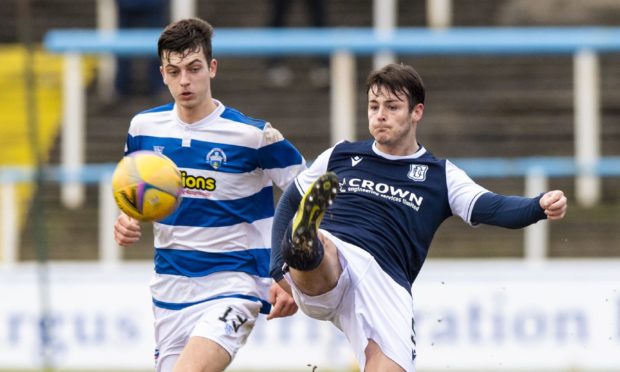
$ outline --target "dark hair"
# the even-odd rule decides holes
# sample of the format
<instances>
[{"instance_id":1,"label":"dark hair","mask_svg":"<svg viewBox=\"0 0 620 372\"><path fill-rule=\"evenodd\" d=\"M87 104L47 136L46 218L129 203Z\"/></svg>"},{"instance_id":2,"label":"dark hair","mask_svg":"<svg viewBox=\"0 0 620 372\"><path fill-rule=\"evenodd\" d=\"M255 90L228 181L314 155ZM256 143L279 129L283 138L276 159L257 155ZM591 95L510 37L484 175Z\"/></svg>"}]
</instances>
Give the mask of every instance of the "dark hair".
<instances>
[{"instance_id":1,"label":"dark hair","mask_svg":"<svg viewBox=\"0 0 620 372\"><path fill-rule=\"evenodd\" d=\"M212 41L213 27L207 22L198 18L192 18L188 19L184 19L174 22L167 26L161 34L158 41L158 55L161 61L165 58L169 58L170 52L178 53L185 57L188 54L202 50L208 63L210 63L212 58Z\"/></svg>"},{"instance_id":2,"label":"dark hair","mask_svg":"<svg viewBox=\"0 0 620 372\"><path fill-rule=\"evenodd\" d=\"M419 103L424 104L425 96L425 90L423 82L420 76L414 68L408 65L400 64L389 64L380 69L372 72L367 77L366 88L367 95L371 89L375 90L386 89L393 94L400 97L404 94L408 101L409 111L412 111L415 105Z\"/></svg>"}]
</instances>

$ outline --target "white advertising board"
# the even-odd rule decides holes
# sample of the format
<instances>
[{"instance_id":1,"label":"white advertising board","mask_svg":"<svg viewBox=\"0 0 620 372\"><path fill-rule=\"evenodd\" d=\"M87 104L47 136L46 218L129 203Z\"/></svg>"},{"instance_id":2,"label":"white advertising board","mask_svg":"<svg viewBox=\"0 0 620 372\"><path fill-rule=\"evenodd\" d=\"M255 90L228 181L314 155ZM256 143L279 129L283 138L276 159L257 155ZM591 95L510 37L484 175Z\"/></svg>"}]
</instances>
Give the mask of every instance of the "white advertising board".
<instances>
[{"instance_id":1,"label":"white advertising board","mask_svg":"<svg viewBox=\"0 0 620 372\"><path fill-rule=\"evenodd\" d=\"M620 370L620 261L551 261L535 266L522 261L473 261L469 260L445 261L430 260L425 266L413 289L416 314L418 370L520 370L525 371L592 370ZM45 355L58 368L85 370L109 369L148 370L153 368L152 316L148 286L152 269L150 263L129 263L107 268L99 264L55 263L42 272L30 264L0 269L0 369L35 368L42 365ZM345 338L329 323L316 321L299 314L290 318L267 321L261 318L247 344L229 370L301 371L313 369L346 369L356 364ZM40 290L40 281L45 281L49 293ZM43 303L50 305L46 316L42 316Z\"/></svg>"},{"instance_id":2,"label":"white advertising board","mask_svg":"<svg viewBox=\"0 0 620 372\"><path fill-rule=\"evenodd\" d=\"M550 262L538 265L529 265L524 262L461 262L428 262L413 290L416 311L416 325L418 341L418 366L438 370L466 369L470 370L575 371L620 371L620 261L614 260L605 262L578 261Z\"/></svg>"}]
</instances>

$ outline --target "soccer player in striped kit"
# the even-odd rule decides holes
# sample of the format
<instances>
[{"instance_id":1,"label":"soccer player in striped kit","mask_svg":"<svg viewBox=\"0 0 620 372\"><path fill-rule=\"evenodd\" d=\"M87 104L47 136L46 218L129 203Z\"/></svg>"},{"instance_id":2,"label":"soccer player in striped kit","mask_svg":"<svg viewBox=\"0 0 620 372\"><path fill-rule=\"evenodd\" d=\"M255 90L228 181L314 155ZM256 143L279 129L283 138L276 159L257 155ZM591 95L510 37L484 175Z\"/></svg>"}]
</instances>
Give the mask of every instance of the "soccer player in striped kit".
<instances>
[{"instance_id":1,"label":"soccer player in striped kit","mask_svg":"<svg viewBox=\"0 0 620 372\"><path fill-rule=\"evenodd\" d=\"M278 304L278 316L290 315L297 310L294 300L273 281L269 274L270 240L274 209L273 184L284 190L305 166L305 161L295 147L267 122L248 117L212 97L211 81L216 75L218 65L212 54L211 38L214 28L201 19L186 19L170 24L162 33L157 44L163 80L174 99L173 103L139 113L131 120L125 154L140 150L159 151L174 161L182 173L184 186L181 203L173 214L154 224L155 267L151 287L155 325L157 371L222 371L228 366L252 330L259 313L268 314L271 308L270 297ZM120 246L133 245L140 237L140 225L122 213L115 224L115 239Z\"/></svg>"},{"instance_id":2,"label":"soccer player in striped kit","mask_svg":"<svg viewBox=\"0 0 620 372\"><path fill-rule=\"evenodd\" d=\"M384 372L415 370L415 336L411 287L426 257L434 233L446 218L456 214L470 225L487 224L519 229L542 219L556 220L564 218L568 201L561 190L550 191L534 198L498 195L485 189L470 179L463 171L447 160L436 158L417 141L416 130L423 115L425 91L421 78L411 66L392 64L370 74L367 83L369 129L374 140L355 142L343 141L322 153L307 170L301 173L280 199L273 224L271 275L286 288L290 285L298 306L310 317L330 321L347 336L363 371Z\"/></svg>"}]
</instances>

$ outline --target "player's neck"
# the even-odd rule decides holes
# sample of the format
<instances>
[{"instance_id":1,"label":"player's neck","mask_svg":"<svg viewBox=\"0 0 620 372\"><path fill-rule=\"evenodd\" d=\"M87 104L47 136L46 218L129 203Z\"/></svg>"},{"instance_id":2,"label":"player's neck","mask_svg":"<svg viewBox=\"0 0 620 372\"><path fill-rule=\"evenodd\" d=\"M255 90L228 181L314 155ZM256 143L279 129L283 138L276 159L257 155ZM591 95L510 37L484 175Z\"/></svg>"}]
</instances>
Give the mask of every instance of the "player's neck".
<instances>
[{"instance_id":1,"label":"player's neck","mask_svg":"<svg viewBox=\"0 0 620 372\"><path fill-rule=\"evenodd\" d=\"M178 113L179 117L184 123L191 124L195 123L203 119L208 116L216 110L217 106L213 99L209 98L202 104L195 107L184 107L178 104Z\"/></svg>"},{"instance_id":2,"label":"player's neck","mask_svg":"<svg viewBox=\"0 0 620 372\"><path fill-rule=\"evenodd\" d=\"M376 147L378 150L386 154L397 156L406 156L415 154L420 148L420 147L415 137L413 141L401 142L393 144L381 144L375 141Z\"/></svg>"}]
</instances>

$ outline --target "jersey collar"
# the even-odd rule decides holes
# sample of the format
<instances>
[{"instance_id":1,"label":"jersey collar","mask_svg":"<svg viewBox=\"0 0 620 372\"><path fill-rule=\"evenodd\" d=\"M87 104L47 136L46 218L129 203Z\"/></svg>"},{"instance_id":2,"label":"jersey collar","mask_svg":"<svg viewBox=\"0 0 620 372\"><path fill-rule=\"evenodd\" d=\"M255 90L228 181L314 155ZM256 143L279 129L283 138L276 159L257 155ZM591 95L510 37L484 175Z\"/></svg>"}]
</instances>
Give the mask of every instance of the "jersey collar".
<instances>
[{"instance_id":1,"label":"jersey collar","mask_svg":"<svg viewBox=\"0 0 620 372\"><path fill-rule=\"evenodd\" d=\"M384 152L381 151L377 148L376 141L373 141L372 148L373 152L378 155L389 160L415 159L419 158L420 157L426 153L426 150L420 143L418 151L412 154L400 156L388 154Z\"/></svg>"},{"instance_id":2,"label":"jersey collar","mask_svg":"<svg viewBox=\"0 0 620 372\"><path fill-rule=\"evenodd\" d=\"M225 109L225 107L219 100L213 99L213 100L217 107L214 111L207 116L198 121L191 124L186 123L179 117L176 102L174 105L173 111L176 122L182 126L186 127L190 127L194 129L197 129L208 125L212 122L217 118L221 116Z\"/></svg>"}]
</instances>

